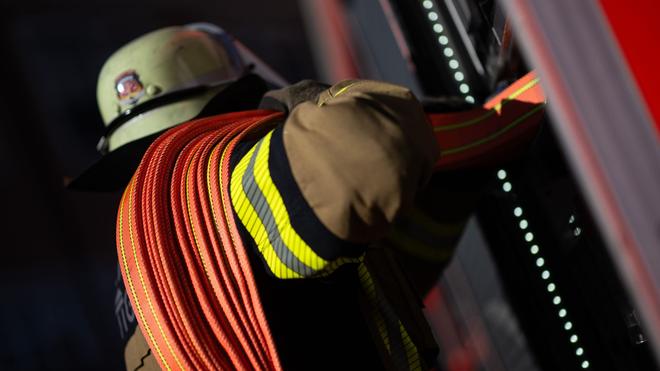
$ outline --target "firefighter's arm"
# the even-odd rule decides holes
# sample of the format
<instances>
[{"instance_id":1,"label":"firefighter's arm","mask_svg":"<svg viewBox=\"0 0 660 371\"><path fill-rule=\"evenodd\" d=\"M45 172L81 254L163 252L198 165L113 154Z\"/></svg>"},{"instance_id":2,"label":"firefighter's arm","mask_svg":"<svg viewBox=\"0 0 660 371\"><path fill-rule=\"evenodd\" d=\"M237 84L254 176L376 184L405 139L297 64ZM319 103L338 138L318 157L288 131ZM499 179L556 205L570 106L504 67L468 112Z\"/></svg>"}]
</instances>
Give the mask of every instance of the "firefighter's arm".
<instances>
[{"instance_id":1,"label":"firefighter's arm","mask_svg":"<svg viewBox=\"0 0 660 371\"><path fill-rule=\"evenodd\" d=\"M284 126L283 141L293 176L300 188L305 199L323 224L334 234L342 239L362 243L369 242L381 237L402 208L410 204L416 191L426 182L439 153L423 109L409 90L399 86L381 82L358 80L339 83L320 95L316 104L309 102L299 105L292 113Z\"/></svg>"},{"instance_id":2,"label":"firefighter's arm","mask_svg":"<svg viewBox=\"0 0 660 371\"><path fill-rule=\"evenodd\" d=\"M271 271L280 278L296 278L316 275L342 259L360 256L366 243L383 237L399 212L411 203L415 193L428 179L439 152L422 107L408 89L399 86L375 81L346 81L334 86L320 94L317 101L304 101L293 108L285 122L253 146L236 167L232 175L232 195L236 212L257 245Z\"/></svg>"}]
</instances>

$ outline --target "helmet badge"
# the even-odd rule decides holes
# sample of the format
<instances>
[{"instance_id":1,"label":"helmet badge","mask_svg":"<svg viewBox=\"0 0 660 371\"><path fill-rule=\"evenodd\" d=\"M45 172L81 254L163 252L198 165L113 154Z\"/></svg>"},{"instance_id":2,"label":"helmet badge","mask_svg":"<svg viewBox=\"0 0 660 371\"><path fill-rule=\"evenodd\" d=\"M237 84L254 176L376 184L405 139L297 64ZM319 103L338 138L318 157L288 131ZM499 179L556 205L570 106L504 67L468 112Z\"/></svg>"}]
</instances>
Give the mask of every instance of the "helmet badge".
<instances>
[{"instance_id":1,"label":"helmet badge","mask_svg":"<svg viewBox=\"0 0 660 371\"><path fill-rule=\"evenodd\" d=\"M135 70L129 70L120 74L115 80L115 88L120 105L135 105L145 93L144 88Z\"/></svg>"}]
</instances>

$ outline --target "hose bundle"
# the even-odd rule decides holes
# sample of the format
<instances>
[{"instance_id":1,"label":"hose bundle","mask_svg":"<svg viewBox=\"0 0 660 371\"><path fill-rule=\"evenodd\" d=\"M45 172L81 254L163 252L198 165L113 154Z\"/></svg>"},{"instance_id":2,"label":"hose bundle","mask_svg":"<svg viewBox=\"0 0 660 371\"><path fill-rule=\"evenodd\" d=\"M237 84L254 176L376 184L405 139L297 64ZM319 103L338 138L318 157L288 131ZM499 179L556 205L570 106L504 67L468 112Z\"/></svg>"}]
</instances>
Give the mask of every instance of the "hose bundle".
<instances>
[{"instance_id":1,"label":"hose bundle","mask_svg":"<svg viewBox=\"0 0 660 371\"><path fill-rule=\"evenodd\" d=\"M117 228L118 251L122 274L142 331L162 369L200 369L281 370L280 363L261 304L244 245L239 235L230 204L229 189L229 158L237 143L247 135L279 118L281 114L268 111L247 111L200 119L174 128L158 138L149 148L121 200Z\"/></svg>"}]
</instances>

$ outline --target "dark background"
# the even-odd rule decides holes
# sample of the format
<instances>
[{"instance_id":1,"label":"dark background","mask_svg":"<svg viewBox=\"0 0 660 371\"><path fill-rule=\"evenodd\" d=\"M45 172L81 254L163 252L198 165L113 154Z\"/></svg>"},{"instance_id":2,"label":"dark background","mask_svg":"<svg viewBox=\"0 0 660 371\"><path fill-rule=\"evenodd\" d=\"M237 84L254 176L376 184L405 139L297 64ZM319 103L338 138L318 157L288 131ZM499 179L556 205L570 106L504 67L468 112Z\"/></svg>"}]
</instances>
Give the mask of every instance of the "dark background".
<instances>
[{"instance_id":1,"label":"dark background","mask_svg":"<svg viewBox=\"0 0 660 371\"><path fill-rule=\"evenodd\" d=\"M114 234L116 206L120 194L77 193L64 189L65 178L75 176L96 159L95 145L103 130L95 99L97 74L106 58L114 51L135 37L160 27L202 21L215 23L229 31L290 81L316 76L297 2L293 1L140 1L29 0L21 1L3 0L0 4L0 82L0 194L2 218L0 222L1 249L0 274L0 369L123 369L123 357L114 310L114 283L117 273Z\"/></svg>"}]
</instances>

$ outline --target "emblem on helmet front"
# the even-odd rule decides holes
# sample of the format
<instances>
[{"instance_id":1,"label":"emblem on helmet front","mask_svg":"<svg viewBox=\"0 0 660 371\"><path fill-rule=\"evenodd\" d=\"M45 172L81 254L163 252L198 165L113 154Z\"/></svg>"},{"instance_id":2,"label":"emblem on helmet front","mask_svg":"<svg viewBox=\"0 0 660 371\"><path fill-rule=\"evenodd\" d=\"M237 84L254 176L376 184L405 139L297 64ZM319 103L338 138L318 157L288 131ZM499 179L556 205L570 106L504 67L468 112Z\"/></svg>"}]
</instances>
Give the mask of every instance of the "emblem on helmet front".
<instances>
[{"instance_id":1,"label":"emblem on helmet front","mask_svg":"<svg viewBox=\"0 0 660 371\"><path fill-rule=\"evenodd\" d=\"M138 74L133 70L128 70L119 75L115 80L115 88L119 101L121 105L135 105L145 93L142 83L140 82Z\"/></svg>"}]
</instances>

